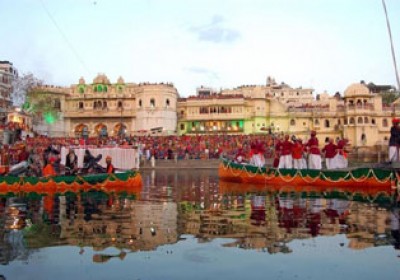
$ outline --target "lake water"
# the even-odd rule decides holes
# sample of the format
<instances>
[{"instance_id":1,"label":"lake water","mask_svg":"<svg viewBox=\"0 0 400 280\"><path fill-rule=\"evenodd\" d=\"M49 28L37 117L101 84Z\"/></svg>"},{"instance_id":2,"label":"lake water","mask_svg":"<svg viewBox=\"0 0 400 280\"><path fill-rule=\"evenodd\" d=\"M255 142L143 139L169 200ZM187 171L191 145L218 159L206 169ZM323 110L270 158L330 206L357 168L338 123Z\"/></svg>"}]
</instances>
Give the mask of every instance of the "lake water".
<instances>
[{"instance_id":1,"label":"lake water","mask_svg":"<svg viewBox=\"0 0 400 280\"><path fill-rule=\"evenodd\" d=\"M277 188L273 191L261 187L241 186L218 182L217 170L176 170L142 171L144 185L140 192L119 194L102 192L72 193L45 196L33 193L15 195L3 194L0 199L0 275L5 279L97 279L281 279L400 279L400 256L399 207L395 197L379 194L327 192L297 193L282 192Z\"/></svg>"}]
</instances>

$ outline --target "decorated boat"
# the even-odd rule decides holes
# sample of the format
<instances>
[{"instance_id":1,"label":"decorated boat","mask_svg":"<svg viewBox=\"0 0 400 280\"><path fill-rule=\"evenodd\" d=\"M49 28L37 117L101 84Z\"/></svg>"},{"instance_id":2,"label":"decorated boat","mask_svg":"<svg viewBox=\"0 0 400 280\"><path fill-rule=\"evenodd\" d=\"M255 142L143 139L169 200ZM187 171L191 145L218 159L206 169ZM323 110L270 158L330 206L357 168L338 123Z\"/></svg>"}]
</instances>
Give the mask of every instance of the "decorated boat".
<instances>
[{"instance_id":1,"label":"decorated boat","mask_svg":"<svg viewBox=\"0 0 400 280\"><path fill-rule=\"evenodd\" d=\"M326 170L296 169L280 169L265 167L258 167L247 164L239 164L223 158L219 166L219 177L221 181L233 182L247 184L252 184L268 186L285 186L289 188L323 187L341 189L341 190L364 189L378 190L390 192L396 188L398 180L398 176L396 170L392 168L377 168L363 167L347 169Z\"/></svg>"},{"instance_id":2,"label":"decorated boat","mask_svg":"<svg viewBox=\"0 0 400 280\"><path fill-rule=\"evenodd\" d=\"M59 193L85 191L94 190L113 191L117 192L138 189L142 188L142 179L140 173L137 171L130 170L119 173L109 174L104 173L98 174L75 175L67 176L35 177L24 177L0 176L0 193L30 192L43 193Z\"/></svg>"}]
</instances>

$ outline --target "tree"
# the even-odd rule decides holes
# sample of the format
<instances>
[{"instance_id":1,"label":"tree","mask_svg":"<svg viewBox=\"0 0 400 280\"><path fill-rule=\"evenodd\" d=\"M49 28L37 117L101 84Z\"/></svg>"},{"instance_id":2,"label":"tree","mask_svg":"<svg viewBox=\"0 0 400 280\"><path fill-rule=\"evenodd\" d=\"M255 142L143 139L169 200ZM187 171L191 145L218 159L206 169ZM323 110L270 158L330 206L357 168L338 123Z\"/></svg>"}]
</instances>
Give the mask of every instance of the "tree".
<instances>
[{"instance_id":1,"label":"tree","mask_svg":"<svg viewBox=\"0 0 400 280\"><path fill-rule=\"evenodd\" d=\"M11 94L11 98L14 106L19 107L20 107L25 103L28 92L34 88L41 86L43 83L43 81L37 78L31 73L26 73L14 79L13 84L13 90Z\"/></svg>"},{"instance_id":2,"label":"tree","mask_svg":"<svg viewBox=\"0 0 400 280\"><path fill-rule=\"evenodd\" d=\"M387 105L391 105L396 99L400 97L400 93L397 91L389 91L385 92L382 92L378 94L382 97L382 104Z\"/></svg>"},{"instance_id":3,"label":"tree","mask_svg":"<svg viewBox=\"0 0 400 280\"><path fill-rule=\"evenodd\" d=\"M24 111L28 112L32 114L34 123L39 123L43 121L47 124L51 124L57 121L60 117L60 100L58 96L54 92L45 90L47 89L39 86L31 88L27 94L26 100L22 107Z\"/></svg>"}]
</instances>

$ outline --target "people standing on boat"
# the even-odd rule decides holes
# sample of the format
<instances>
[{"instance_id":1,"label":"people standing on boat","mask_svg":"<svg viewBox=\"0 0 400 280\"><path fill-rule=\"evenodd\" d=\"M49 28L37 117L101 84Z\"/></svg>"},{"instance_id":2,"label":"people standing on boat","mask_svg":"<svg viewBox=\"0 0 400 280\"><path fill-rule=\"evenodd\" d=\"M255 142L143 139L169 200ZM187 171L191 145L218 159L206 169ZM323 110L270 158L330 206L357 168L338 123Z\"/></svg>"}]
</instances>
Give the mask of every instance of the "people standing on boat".
<instances>
[{"instance_id":1,"label":"people standing on boat","mask_svg":"<svg viewBox=\"0 0 400 280\"><path fill-rule=\"evenodd\" d=\"M347 155L349 151L348 152L347 147L349 142L347 138L343 138L343 139L338 140L337 145L337 153L335 157L335 160L336 168L347 168L348 166L348 162Z\"/></svg>"},{"instance_id":2,"label":"people standing on boat","mask_svg":"<svg viewBox=\"0 0 400 280\"><path fill-rule=\"evenodd\" d=\"M78 158L73 149L71 148L70 148L68 153L66 156L65 166L66 168L66 174L73 175L71 174L76 174L78 170Z\"/></svg>"},{"instance_id":3,"label":"people standing on boat","mask_svg":"<svg viewBox=\"0 0 400 280\"><path fill-rule=\"evenodd\" d=\"M280 151L280 156L278 168L281 169L292 169L293 167L293 162L292 153L293 143L289 140L289 135L285 135L283 141L278 144L276 148Z\"/></svg>"},{"instance_id":4,"label":"people standing on boat","mask_svg":"<svg viewBox=\"0 0 400 280\"><path fill-rule=\"evenodd\" d=\"M280 138L276 137L274 137L275 144L274 148L273 161L273 168L278 168L280 159L280 150L276 147L279 147L281 140Z\"/></svg>"},{"instance_id":5,"label":"people standing on boat","mask_svg":"<svg viewBox=\"0 0 400 280\"><path fill-rule=\"evenodd\" d=\"M57 175L55 170L54 166L53 166L56 160L56 158L54 157L50 157L48 161L48 162L43 169L42 174L43 172L43 176L55 176Z\"/></svg>"},{"instance_id":6,"label":"people standing on boat","mask_svg":"<svg viewBox=\"0 0 400 280\"><path fill-rule=\"evenodd\" d=\"M37 149L35 148L33 148L28 158L28 176L33 176L40 177L42 176L43 164L41 156L37 153Z\"/></svg>"},{"instance_id":7,"label":"people standing on boat","mask_svg":"<svg viewBox=\"0 0 400 280\"><path fill-rule=\"evenodd\" d=\"M399 122L400 124L400 119L396 118L392 118L392 126L390 131L389 148L388 154L389 156L389 162L391 163L400 161L399 160L399 155L400 135L400 129Z\"/></svg>"},{"instance_id":8,"label":"people standing on boat","mask_svg":"<svg viewBox=\"0 0 400 280\"><path fill-rule=\"evenodd\" d=\"M336 163L335 157L337 153L337 145L334 144L334 142L333 138L329 138L328 142L324 147L322 150L325 156L326 168L329 169L333 169L337 168Z\"/></svg>"},{"instance_id":9,"label":"people standing on boat","mask_svg":"<svg viewBox=\"0 0 400 280\"><path fill-rule=\"evenodd\" d=\"M299 139L294 136L292 136L293 145L292 148L293 168L296 169L304 169L307 167L304 163L303 155L304 149L301 139Z\"/></svg>"},{"instance_id":10,"label":"people standing on boat","mask_svg":"<svg viewBox=\"0 0 400 280\"><path fill-rule=\"evenodd\" d=\"M308 168L311 169L315 169L320 170L322 167L321 160L321 156L319 146L318 139L316 136L316 131L311 131L311 137L308 141L306 145L308 152Z\"/></svg>"},{"instance_id":11,"label":"people standing on boat","mask_svg":"<svg viewBox=\"0 0 400 280\"><path fill-rule=\"evenodd\" d=\"M245 160L245 153L244 153L242 148L239 148L236 155L234 160L235 160L236 163L243 163Z\"/></svg>"},{"instance_id":12,"label":"people standing on boat","mask_svg":"<svg viewBox=\"0 0 400 280\"><path fill-rule=\"evenodd\" d=\"M251 144L251 153L250 164L254 165L258 167L263 167L265 164L265 159L263 153L264 155L264 149L259 141L256 142Z\"/></svg>"},{"instance_id":13,"label":"people standing on boat","mask_svg":"<svg viewBox=\"0 0 400 280\"><path fill-rule=\"evenodd\" d=\"M107 156L106 159L106 172L109 174L115 173L115 169L112 163L112 159L111 156Z\"/></svg>"}]
</instances>

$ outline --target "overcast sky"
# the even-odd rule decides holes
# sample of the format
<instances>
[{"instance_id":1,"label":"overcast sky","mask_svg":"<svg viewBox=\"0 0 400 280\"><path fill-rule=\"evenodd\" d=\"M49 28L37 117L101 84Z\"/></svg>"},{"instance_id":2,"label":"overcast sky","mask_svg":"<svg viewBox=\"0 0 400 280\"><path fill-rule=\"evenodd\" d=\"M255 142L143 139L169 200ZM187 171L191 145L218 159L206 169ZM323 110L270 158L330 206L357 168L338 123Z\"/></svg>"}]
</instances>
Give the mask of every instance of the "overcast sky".
<instances>
[{"instance_id":1,"label":"overcast sky","mask_svg":"<svg viewBox=\"0 0 400 280\"><path fill-rule=\"evenodd\" d=\"M279 82L283 81L293 87L311 87L318 93L325 91L332 94L337 91L342 92L352 83L362 81L396 85L388 34L381 0L173 0L0 0L0 60L10 60L21 74L30 72L49 84L65 86L76 83L82 75L89 84L98 73L105 73L113 83L120 75L128 82L173 82L181 96L194 95L197 87L202 85L220 89L252 84L265 84L267 76L272 76ZM400 0L386 0L397 57L400 61Z\"/></svg>"}]
</instances>

